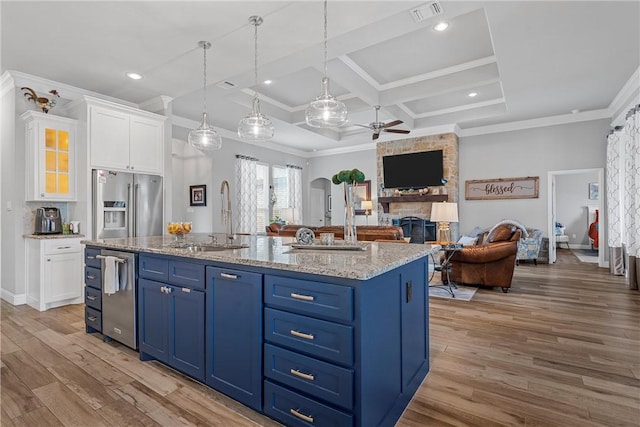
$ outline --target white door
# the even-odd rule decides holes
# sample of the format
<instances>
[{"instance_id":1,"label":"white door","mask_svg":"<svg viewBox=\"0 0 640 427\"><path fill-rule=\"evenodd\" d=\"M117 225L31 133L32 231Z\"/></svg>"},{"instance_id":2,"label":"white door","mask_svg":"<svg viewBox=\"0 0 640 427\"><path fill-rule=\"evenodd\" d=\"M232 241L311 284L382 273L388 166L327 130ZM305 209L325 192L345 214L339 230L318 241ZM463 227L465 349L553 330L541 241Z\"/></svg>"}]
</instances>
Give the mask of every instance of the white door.
<instances>
[{"instance_id":1,"label":"white door","mask_svg":"<svg viewBox=\"0 0 640 427\"><path fill-rule=\"evenodd\" d=\"M316 188L311 188L310 197L310 213L309 217L311 226L321 226L325 225L325 202L324 204L325 196L325 190Z\"/></svg>"}]
</instances>

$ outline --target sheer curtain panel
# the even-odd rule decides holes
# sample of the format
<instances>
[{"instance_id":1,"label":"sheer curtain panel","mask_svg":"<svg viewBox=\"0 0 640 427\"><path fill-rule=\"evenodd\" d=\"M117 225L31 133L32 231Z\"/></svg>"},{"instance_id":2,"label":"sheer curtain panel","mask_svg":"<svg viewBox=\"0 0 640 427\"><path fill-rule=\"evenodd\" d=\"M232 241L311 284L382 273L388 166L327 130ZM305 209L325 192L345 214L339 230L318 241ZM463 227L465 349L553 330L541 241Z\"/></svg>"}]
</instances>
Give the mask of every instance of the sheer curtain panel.
<instances>
[{"instance_id":1,"label":"sheer curtain panel","mask_svg":"<svg viewBox=\"0 0 640 427\"><path fill-rule=\"evenodd\" d=\"M235 232L255 234L257 233L257 185L257 159L236 155L235 180L237 213L235 220L236 228Z\"/></svg>"},{"instance_id":2,"label":"sheer curtain panel","mask_svg":"<svg viewBox=\"0 0 640 427\"><path fill-rule=\"evenodd\" d=\"M293 208L294 224L302 224L303 213L302 202L302 170L300 167L292 165L287 165L288 176L290 208Z\"/></svg>"},{"instance_id":3,"label":"sheer curtain panel","mask_svg":"<svg viewBox=\"0 0 640 427\"><path fill-rule=\"evenodd\" d=\"M610 257L611 269L613 274L626 274L628 289L638 289L640 280L640 104L630 111L622 128L617 128L609 135L607 143L607 201L609 214L608 239L611 252Z\"/></svg>"}]
</instances>

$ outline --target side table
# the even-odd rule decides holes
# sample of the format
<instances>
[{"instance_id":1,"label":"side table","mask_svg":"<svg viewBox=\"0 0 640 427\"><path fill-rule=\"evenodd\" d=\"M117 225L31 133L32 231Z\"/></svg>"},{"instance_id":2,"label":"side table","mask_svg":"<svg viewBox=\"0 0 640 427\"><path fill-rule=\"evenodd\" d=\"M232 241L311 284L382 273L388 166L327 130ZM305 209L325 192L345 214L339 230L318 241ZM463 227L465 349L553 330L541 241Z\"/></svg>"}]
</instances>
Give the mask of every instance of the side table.
<instances>
[{"instance_id":1,"label":"side table","mask_svg":"<svg viewBox=\"0 0 640 427\"><path fill-rule=\"evenodd\" d=\"M445 253L441 263L436 263L434 257L434 271L444 272L446 276L447 282L440 285L428 285L435 287L443 287L451 294L452 298L455 298L455 295L453 291L454 288L458 289L457 288L456 284L450 280L451 266L451 258L453 257L454 253L458 251L462 248L462 244L456 243L445 243L441 245L440 251Z\"/></svg>"}]
</instances>

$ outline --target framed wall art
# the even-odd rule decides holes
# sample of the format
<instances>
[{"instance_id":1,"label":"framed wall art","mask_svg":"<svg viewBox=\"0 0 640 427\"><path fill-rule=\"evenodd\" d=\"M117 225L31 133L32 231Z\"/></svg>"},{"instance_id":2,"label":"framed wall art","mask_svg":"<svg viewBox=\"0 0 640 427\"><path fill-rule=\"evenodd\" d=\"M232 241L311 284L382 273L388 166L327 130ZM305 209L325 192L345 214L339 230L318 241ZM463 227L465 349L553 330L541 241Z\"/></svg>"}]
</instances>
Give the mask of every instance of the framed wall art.
<instances>
[{"instance_id":1,"label":"framed wall art","mask_svg":"<svg viewBox=\"0 0 640 427\"><path fill-rule=\"evenodd\" d=\"M504 178L494 179L472 180L465 181L465 200L487 200L508 199L539 198L539 177L519 177L517 178Z\"/></svg>"},{"instance_id":2,"label":"framed wall art","mask_svg":"<svg viewBox=\"0 0 640 427\"><path fill-rule=\"evenodd\" d=\"M366 210L362 208L362 201L367 200L371 200L371 180L366 180L361 183L356 183L356 196L354 202L355 211L355 215L366 215Z\"/></svg>"},{"instance_id":3,"label":"framed wall art","mask_svg":"<svg viewBox=\"0 0 640 427\"><path fill-rule=\"evenodd\" d=\"M597 183L589 183L588 190L588 196L589 200L598 200L599 198L599 184Z\"/></svg>"},{"instance_id":4,"label":"framed wall art","mask_svg":"<svg viewBox=\"0 0 640 427\"><path fill-rule=\"evenodd\" d=\"M190 206L206 206L206 185L194 185L189 187L190 189Z\"/></svg>"}]
</instances>

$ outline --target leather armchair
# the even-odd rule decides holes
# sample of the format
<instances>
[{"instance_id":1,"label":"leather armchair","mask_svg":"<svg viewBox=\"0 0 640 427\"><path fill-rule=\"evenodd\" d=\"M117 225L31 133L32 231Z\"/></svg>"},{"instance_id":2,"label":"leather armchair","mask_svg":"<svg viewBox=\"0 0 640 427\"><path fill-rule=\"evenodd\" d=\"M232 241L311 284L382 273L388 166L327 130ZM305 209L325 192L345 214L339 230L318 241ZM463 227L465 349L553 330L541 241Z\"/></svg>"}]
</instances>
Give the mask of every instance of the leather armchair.
<instances>
[{"instance_id":1,"label":"leather armchair","mask_svg":"<svg viewBox=\"0 0 640 427\"><path fill-rule=\"evenodd\" d=\"M507 292L511 284L515 267L518 244L521 234L521 229L511 224L499 224L489 232L484 244L464 247L454 252L450 257L451 269L449 276L451 281L464 284L501 287L503 292ZM442 275L442 281L446 284L447 278L443 270Z\"/></svg>"}]
</instances>

